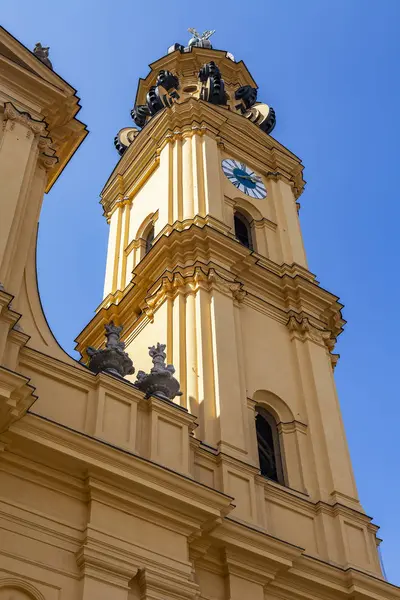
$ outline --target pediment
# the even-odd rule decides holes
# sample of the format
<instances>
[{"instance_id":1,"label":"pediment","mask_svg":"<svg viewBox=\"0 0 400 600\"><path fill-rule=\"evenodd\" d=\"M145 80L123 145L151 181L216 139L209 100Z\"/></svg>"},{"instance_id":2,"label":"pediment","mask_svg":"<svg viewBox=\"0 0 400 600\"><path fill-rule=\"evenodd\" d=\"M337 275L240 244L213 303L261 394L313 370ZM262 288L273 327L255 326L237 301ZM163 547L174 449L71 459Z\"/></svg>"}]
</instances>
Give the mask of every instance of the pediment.
<instances>
[{"instance_id":1,"label":"pediment","mask_svg":"<svg viewBox=\"0 0 400 600\"><path fill-rule=\"evenodd\" d=\"M10 102L18 112L27 112L33 119L46 121L47 127L47 133L51 141L51 147L55 151L58 162L49 170L46 191L49 191L51 187L67 163L87 134L86 126L75 117L80 109L79 98L76 94L76 90L54 71L44 64L29 50L2 27L0 27L0 107Z\"/></svg>"},{"instance_id":2,"label":"pediment","mask_svg":"<svg viewBox=\"0 0 400 600\"><path fill-rule=\"evenodd\" d=\"M56 73L43 64L32 52L16 39L6 30L0 26L0 57L4 57L8 61L35 75L44 81L64 90L76 91Z\"/></svg>"}]
</instances>

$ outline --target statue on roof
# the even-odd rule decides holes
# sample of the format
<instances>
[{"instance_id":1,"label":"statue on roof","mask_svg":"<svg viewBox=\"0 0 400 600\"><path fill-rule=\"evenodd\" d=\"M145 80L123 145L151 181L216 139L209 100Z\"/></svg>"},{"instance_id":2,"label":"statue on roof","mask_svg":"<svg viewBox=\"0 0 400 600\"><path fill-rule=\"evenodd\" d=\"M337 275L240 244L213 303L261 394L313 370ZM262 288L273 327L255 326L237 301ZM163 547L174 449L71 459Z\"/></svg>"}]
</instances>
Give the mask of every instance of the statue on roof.
<instances>
[{"instance_id":1,"label":"statue on roof","mask_svg":"<svg viewBox=\"0 0 400 600\"><path fill-rule=\"evenodd\" d=\"M211 49L213 48L209 39L215 32L215 30L207 30L200 34L197 30L193 28L189 28L188 30L193 36L188 43L188 47L199 47Z\"/></svg>"},{"instance_id":2,"label":"statue on roof","mask_svg":"<svg viewBox=\"0 0 400 600\"><path fill-rule=\"evenodd\" d=\"M52 64L49 58L48 59L49 53L49 47L43 47L39 41L35 46L33 53L41 62L51 69L53 69Z\"/></svg>"}]
</instances>

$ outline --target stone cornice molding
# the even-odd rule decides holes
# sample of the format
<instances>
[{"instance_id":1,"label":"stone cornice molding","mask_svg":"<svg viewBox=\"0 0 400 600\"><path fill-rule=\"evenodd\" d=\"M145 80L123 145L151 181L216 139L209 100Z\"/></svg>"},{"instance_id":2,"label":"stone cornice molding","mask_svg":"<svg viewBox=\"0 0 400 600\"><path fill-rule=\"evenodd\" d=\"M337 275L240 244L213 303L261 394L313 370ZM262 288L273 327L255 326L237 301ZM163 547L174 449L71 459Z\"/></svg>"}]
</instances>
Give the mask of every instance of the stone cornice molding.
<instances>
[{"instance_id":1,"label":"stone cornice molding","mask_svg":"<svg viewBox=\"0 0 400 600\"><path fill-rule=\"evenodd\" d=\"M156 566L152 568L146 565L140 573L139 580L140 588L144 598L173 598L177 600L197 600L199 597L199 587L192 578L189 572L185 580L182 576L182 574L174 576L173 572L158 568Z\"/></svg>"},{"instance_id":2,"label":"stone cornice molding","mask_svg":"<svg viewBox=\"0 0 400 600\"><path fill-rule=\"evenodd\" d=\"M132 186L136 188L136 183L143 175L144 171L153 168L152 161L156 160L164 146L186 136L207 135L223 144L226 151L235 155L240 160L251 160L254 167L260 174L280 178L292 186L296 198L302 193L305 183L302 177L303 168L300 159L273 138L268 136L256 126L240 115L218 106L214 106L200 100L190 98L184 102L163 110L152 118L141 131L119 161L109 178L101 194L103 207L106 214L112 209L116 194L115 179L123 178L123 194L127 195Z\"/></svg>"},{"instance_id":3,"label":"stone cornice molding","mask_svg":"<svg viewBox=\"0 0 400 600\"><path fill-rule=\"evenodd\" d=\"M7 82L9 97L16 98L31 113L30 107L35 106L35 117L40 120L44 118L48 126L48 130L53 142L59 161L55 164L46 166L49 170L46 191L47 193L81 143L88 133L85 125L75 117L80 109L79 99L76 94L76 90L57 74L46 66L31 52L10 35L4 28L0 28L0 43L7 51L0 54L0 79Z\"/></svg>"},{"instance_id":4,"label":"stone cornice molding","mask_svg":"<svg viewBox=\"0 0 400 600\"><path fill-rule=\"evenodd\" d=\"M121 492L122 498L142 498L154 503L154 507L175 511L189 516L187 522L195 522L199 525L204 525L224 516L233 509L232 498L223 493L201 484L188 477L128 451L117 448L98 439L67 428L50 420L28 413L25 418L14 424L9 436L15 439L22 437L36 442L42 447L54 450L54 456L62 456L64 461L71 461L71 468L79 466L91 470L99 481L101 473L108 485Z\"/></svg>"},{"instance_id":5,"label":"stone cornice molding","mask_svg":"<svg viewBox=\"0 0 400 600\"><path fill-rule=\"evenodd\" d=\"M88 576L99 581L107 583L128 591L128 582L137 574L138 570L122 552L116 552L115 547L112 553L105 550L98 544L92 541L85 543L75 555L77 564L82 577Z\"/></svg>"},{"instance_id":6,"label":"stone cornice molding","mask_svg":"<svg viewBox=\"0 0 400 600\"><path fill-rule=\"evenodd\" d=\"M309 556L303 555L297 559L293 569L288 572L284 578L274 579L269 590L273 596L283 600L304 600L317 597L326 600L400 600L400 588L389 583L383 579L351 567L345 570L336 566Z\"/></svg>"},{"instance_id":7,"label":"stone cornice molding","mask_svg":"<svg viewBox=\"0 0 400 600\"><path fill-rule=\"evenodd\" d=\"M183 277L194 274L197 267L206 273L213 269L227 282L228 288L221 288L224 281L211 281L200 285L219 285L224 293L234 294L236 299L285 325L292 315L307 319L319 330L331 332L330 336L326 333L322 336L328 347L331 343L331 337L336 338L342 329L343 322L340 312L342 307L337 298L319 286L310 272L298 265L279 265L265 258L259 257L228 236L206 218L196 221L188 221L181 230L182 224L166 227L157 237L150 253L143 258L134 269L132 283L122 292L110 296L104 300L93 319L79 336L77 349L81 352L89 345L97 347L103 338L101 326L113 318L125 323L124 342L141 323L147 312L151 318L166 295L173 296L179 286L177 278L172 284L173 273L178 273ZM192 282L192 292L199 286L202 275L198 272L198 281ZM186 272L179 266L186 263L191 265ZM228 287L240 280L240 286Z\"/></svg>"},{"instance_id":8,"label":"stone cornice molding","mask_svg":"<svg viewBox=\"0 0 400 600\"><path fill-rule=\"evenodd\" d=\"M287 542L282 541L264 532L251 529L229 517L226 517L220 526L209 534L213 538L214 542L217 546L223 545L226 553L233 563L235 557L240 557L240 563L253 573L257 570L261 569L264 574L266 583L271 579L279 572L284 572L293 566L293 562L304 552L304 549Z\"/></svg>"},{"instance_id":9,"label":"stone cornice molding","mask_svg":"<svg viewBox=\"0 0 400 600\"><path fill-rule=\"evenodd\" d=\"M11 425L23 416L38 397L34 394L35 388L29 384L29 378L0 366L0 433L3 433L9 429Z\"/></svg>"}]
</instances>

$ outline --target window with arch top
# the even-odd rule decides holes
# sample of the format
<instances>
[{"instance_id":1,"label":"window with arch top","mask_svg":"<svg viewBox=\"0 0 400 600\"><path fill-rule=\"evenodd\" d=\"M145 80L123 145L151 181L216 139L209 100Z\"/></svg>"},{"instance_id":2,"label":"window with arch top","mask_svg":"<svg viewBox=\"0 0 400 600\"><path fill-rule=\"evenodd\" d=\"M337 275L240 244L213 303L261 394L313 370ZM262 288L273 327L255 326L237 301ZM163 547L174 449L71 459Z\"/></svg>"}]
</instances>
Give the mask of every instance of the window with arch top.
<instances>
[{"instance_id":1,"label":"window with arch top","mask_svg":"<svg viewBox=\"0 0 400 600\"><path fill-rule=\"evenodd\" d=\"M252 238L251 233L251 227L249 222L245 216L237 210L234 214L234 226L235 236L238 241L245 246L251 250L253 250Z\"/></svg>"},{"instance_id":2,"label":"window with arch top","mask_svg":"<svg viewBox=\"0 0 400 600\"><path fill-rule=\"evenodd\" d=\"M284 485L284 481L278 429L275 419L267 410L259 406L256 409L256 427L258 451L259 455L260 470L262 475L272 480Z\"/></svg>"},{"instance_id":3,"label":"window with arch top","mask_svg":"<svg viewBox=\"0 0 400 600\"><path fill-rule=\"evenodd\" d=\"M147 231L145 235L145 250L144 254L146 255L150 250L152 246L155 237L154 226L152 223L150 227Z\"/></svg>"}]
</instances>

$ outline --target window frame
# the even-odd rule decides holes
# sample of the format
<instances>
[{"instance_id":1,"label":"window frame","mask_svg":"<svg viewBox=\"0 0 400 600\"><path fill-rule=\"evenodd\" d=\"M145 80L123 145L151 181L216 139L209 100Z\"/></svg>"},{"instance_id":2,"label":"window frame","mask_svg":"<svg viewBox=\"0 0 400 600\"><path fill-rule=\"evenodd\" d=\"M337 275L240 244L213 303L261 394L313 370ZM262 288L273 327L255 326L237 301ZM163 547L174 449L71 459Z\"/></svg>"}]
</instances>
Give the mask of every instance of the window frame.
<instances>
[{"instance_id":1,"label":"window frame","mask_svg":"<svg viewBox=\"0 0 400 600\"><path fill-rule=\"evenodd\" d=\"M146 256L151 249L154 241L155 235L155 231L154 224L152 221L144 233L143 237L144 239L144 252L143 257Z\"/></svg>"},{"instance_id":2,"label":"window frame","mask_svg":"<svg viewBox=\"0 0 400 600\"><path fill-rule=\"evenodd\" d=\"M268 424L271 430L275 467L277 476L276 480L261 472L261 475L267 479L282 485L286 485L285 480L283 466L283 455L280 437L276 420L272 414L263 406L257 405L255 409L256 415L256 424L255 422L258 454L260 458L260 454L258 438L257 419L258 415ZM261 461L260 463L260 472L261 470Z\"/></svg>"},{"instance_id":3,"label":"window frame","mask_svg":"<svg viewBox=\"0 0 400 600\"><path fill-rule=\"evenodd\" d=\"M234 224L234 231L236 240L251 251L254 251L253 235L251 223L247 217L239 210L234 210L233 218ZM238 220L246 229L248 241L248 245L243 242L238 236L236 226L236 220Z\"/></svg>"}]
</instances>

